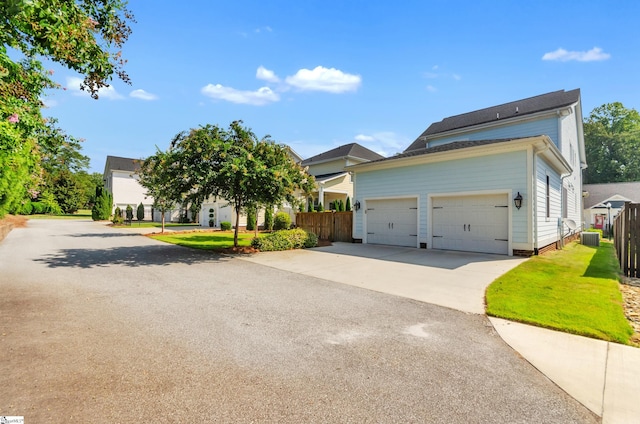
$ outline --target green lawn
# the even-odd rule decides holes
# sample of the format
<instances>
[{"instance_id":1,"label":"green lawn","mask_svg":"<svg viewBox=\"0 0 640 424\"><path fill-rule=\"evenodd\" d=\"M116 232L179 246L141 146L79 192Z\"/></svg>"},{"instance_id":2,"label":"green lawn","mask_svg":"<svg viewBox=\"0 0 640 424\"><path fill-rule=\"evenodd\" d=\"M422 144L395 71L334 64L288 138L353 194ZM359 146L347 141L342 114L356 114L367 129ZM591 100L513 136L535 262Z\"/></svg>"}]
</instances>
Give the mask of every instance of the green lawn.
<instances>
[{"instance_id":1,"label":"green lawn","mask_svg":"<svg viewBox=\"0 0 640 424\"><path fill-rule=\"evenodd\" d=\"M56 215L44 214L40 214L26 215L25 217L29 219L92 219L91 210L79 210L73 214L64 214Z\"/></svg>"},{"instance_id":2,"label":"green lawn","mask_svg":"<svg viewBox=\"0 0 640 424\"><path fill-rule=\"evenodd\" d=\"M159 222L143 221L138 221L134 219L131 224L132 227L151 228L161 228L163 223ZM165 223L165 228L170 227L200 227L199 223ZM117 224L116 227L129 227L129 224Z\"/></svg>"},{"instance_id":3,"label":"green lawn","mask_svg":"<svg viewBox=\"0 0 640 424\"><path fill-rule=\"evenodd\" d=\"M233 247L234 232L230 231L217 231L213 232L172 233L160 235L156 234L149 236L158 240L187 247L208 250L215 250ZM255 233L240 233L238 236L238 245L243 247L250 246ZM259 237L263 235L259 233Z\"/></svg>"},{"instance_id":4,"label":"green lawn","mask_svg":"<svg viewBox=\"0 0 640 424\"><path fill-rule=\"evenodd\" d=\"M607 242L602 242L599 248L586 246L576 243L569 244L562 250L534 257L515 268L493 282L486 291L487 314L498 317L600 339L622 343L628 343L633 331L624 315L622 304L622 297L618 287L618 266L613 245Z\"/></svg>"}]
</instances>

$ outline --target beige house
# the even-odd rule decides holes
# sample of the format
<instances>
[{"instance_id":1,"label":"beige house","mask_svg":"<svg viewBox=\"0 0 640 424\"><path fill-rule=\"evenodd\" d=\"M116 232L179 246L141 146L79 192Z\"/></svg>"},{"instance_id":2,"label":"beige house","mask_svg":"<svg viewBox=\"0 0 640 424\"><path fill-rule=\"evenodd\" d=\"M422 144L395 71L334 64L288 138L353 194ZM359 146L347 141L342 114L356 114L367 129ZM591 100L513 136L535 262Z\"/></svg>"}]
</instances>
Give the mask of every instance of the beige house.
<instances>
[{"instance_id":1,"label":"beige house","mask_svg":"<svg viewBox=\"0 0 640 424\"><path fill-rule=\"evenodd\" d=\"M384 157L356 143L343 145L328 151L324 152L302 161L302 166L308 167L308 173L316 178L317 190L311 194L316 208L320 202L326 210L334 209L334 202L338 200L345 202L348 196L353 202L353 183L351 173L345 171L345 167L375 160L384 159Z\"/></svg>"}]
</instances>

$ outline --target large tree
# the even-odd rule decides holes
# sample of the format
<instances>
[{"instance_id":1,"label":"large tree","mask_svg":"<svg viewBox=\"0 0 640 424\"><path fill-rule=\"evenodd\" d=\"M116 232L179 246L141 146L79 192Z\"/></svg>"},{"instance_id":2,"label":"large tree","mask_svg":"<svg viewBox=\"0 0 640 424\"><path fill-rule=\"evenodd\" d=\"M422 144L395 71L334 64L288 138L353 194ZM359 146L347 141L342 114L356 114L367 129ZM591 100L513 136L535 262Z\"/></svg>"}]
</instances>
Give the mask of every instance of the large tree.
<instances>
[{"instance_id":1,"label":"large tree","mask_svg":"<svg viewBox=\"0 0 640 424\"><path fill-rule=\"evenodd\" d=\"M46 90L58 86L51 77L52 72L44 69L40 58L50 59L85 76L81 87L97 99L100 88L105 87L115 74L126 83L130 79L123 70L124 62L119 51L131 32L127 22L133 21L133 17L126 8L126 2L121 0L2 0L0 4L0 170L0 216L18 209L27 192L38 184L42 155L46 149L40 136L46 133L46 120L41 116L42 100Z\"/></svg>"},{"instance_id":2,"label":"large tree","mask_svg":"<svg viewBox=\"0 0 640 424\"><path fill-rule=\"evenodd\" d=\"M177 135L172 142L169 150L163 154L168 158L157 172L168 177L159 180L156 187L162 187L162 192L168 192L172 201L179 203L184 202L200 204L210 197L219 196L226 200L235 210L237 224L241 213L260 205L277 205L286 201L295 202L296 192L309 193L314 187L313 177L308 175L306 171L291 158L286 147L276 143L268 137L259 140L251 130L242 126L242 121L233 121L227 130L214 125L208 125ZM145 175L152 171L151 167L143 166L141 181L146 183L156 177ZM238 225L235 226L234 246L238 245ZM160 185L168 181L172 182L170 187Z\"/></svg>"},{"instance_id":3,"label":"large tree","mask_svg":"<svg viewBox=\"0 0 640 424\"><path fill-rule=\"evenodd\" d=\"M162 217L162 227L161 232L164 233L165 227L165 212L172 209L174 205L182 203L183 197L180 186L176 184L176 178L180 171L176 166L175 156L171 151L163 152L158 149L155 155L150 156L142 162L138 174L140 177L139 183L147 190L146 194L154 199L153 207L160 210Z\"/></svg>"},{"instance_id":4,"label":"large tree","mask_svg":"<svg viewBox=\"0 0 640 424\"><path fill-rule=\"evenodd\" d=\"M640 132L640 114L634 109L625 108L622 103L614 102L595 108L584 122L585 147L588 167L585 176L585 183L604 183L634 181L640 180Z\"/></svg>"}]
</instances>

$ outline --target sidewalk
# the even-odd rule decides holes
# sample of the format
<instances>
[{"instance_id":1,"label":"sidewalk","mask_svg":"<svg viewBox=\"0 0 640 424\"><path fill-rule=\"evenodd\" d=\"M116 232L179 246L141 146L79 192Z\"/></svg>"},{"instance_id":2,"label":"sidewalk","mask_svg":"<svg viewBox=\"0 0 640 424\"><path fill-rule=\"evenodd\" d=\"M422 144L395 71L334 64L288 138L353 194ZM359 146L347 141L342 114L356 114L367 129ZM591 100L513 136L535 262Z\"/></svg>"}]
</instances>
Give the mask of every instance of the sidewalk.
<instances>
[{"instance_id":1,"label":"sidewalk","mask_svg":"<svg viewBox=\"0 0 640 424\"><path fill-rule=\"evenodd\" d=\"M489 318L501 338L535 367L569 394L603 419L603 423L631 423L640 421L640 349L632 347L545 329L494 318Z\"/></svg>"}]
</instances>

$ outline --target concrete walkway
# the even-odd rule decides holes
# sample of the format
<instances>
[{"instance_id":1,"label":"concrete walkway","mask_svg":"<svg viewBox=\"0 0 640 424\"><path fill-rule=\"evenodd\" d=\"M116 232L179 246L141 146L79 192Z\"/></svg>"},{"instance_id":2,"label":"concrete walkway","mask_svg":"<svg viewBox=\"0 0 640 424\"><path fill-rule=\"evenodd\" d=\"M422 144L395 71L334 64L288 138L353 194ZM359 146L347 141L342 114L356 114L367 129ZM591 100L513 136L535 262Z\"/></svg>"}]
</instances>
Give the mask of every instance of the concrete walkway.
<instances>
[{"instance_id":1,"label":"concrete walkway","mask_svg":"<svg viewBox=\"0 0 640 424\"><path fill-rule=\"evenodd\" d=\"M306 250L279 252L267 252L238 258L248 261L284 270L435 304L468 313L485 314L484 294L487 286L496 278L527 259L469 253L342 243L336 243L332 246ZM640 421L640 349L494 318L489 318L501 338L529 362L570 395L601 417L604 423L624 424Z\"/></svg>"}]
</instances>

